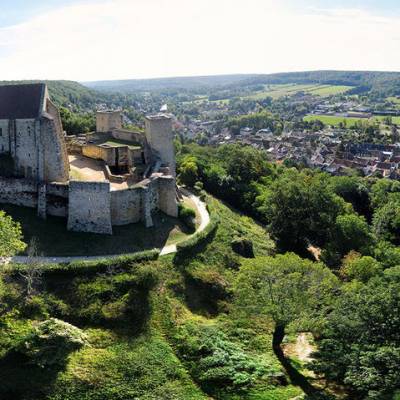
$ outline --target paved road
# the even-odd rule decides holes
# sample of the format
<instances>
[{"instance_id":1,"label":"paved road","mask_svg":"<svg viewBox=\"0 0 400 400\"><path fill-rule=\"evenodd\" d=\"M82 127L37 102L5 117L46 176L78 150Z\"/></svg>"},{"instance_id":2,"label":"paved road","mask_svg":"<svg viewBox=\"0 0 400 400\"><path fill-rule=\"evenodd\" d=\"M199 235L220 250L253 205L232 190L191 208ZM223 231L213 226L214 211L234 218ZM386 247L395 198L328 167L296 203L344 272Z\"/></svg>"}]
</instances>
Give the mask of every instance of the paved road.
<instances>
[{"instance_id":1,"label":"paved road","mask_svg":"<svg viewBox=\"0 0 400 400\"><path fill-rule=\"evenodd\" d=\"M110 259L115 258L121 255L110 255L106 256L82 256L60 257L38 257L34 260L44 264L59 263L67 263L77 261L86 261L97 260L106 258ZM195 233L201 232L207 226L210 221L210 217L205 205L199 198L188 191L181 188L181 190L184 196L190 198L195 204L197 208L200 215L200 224L198 228ZM11 262L16 263L22 264L26 263L30 261L28 257L24 256L17 256L10 258L6 258L0 259L0 264L7 264ZM165 255L174 253L177 251L176 244L172 244L163 247L160 252L160 255Z\"/></svg>"}]
</instances>

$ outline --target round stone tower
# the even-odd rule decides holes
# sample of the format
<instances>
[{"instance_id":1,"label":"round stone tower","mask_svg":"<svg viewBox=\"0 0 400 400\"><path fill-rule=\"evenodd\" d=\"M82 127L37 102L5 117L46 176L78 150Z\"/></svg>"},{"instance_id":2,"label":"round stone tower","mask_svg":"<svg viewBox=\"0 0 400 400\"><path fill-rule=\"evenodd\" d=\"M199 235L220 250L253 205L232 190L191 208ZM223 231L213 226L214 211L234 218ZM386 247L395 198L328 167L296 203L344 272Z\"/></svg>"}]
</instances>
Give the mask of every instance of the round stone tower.
<instances>
[{"instance_id":1,"label":"round stone tower","mask_svg":"<svg viewBox=\"0 0 400 400\"><path fill-rule=\"evenodd\" d=\"M169 166L172 176L176 176L176 165L173 139L172 124L172 119L169 115L160 113L160 114L151 115L146 117L145 124L146 138L151 150L155 162L158 158L163 165Z\"/></svg>"}]
</instances>

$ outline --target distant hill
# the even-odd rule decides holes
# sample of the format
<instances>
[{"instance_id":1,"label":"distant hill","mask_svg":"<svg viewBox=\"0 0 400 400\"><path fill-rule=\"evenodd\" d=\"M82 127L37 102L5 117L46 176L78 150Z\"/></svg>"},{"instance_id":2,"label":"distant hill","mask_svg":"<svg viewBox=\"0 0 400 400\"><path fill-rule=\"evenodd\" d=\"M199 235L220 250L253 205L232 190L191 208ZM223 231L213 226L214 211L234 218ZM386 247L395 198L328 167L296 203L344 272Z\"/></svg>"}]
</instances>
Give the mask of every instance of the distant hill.
<instances>
[{"instance_id":1,"label":"distant hill","mask_svg":"<svg viewBox=\"0 0 400 400\"><path fill-rule=\"evenodd\" d=\"M98 90L111 91L123 91L127 92L140 91L155 91L169 89L186 89L190 90L202 87L206 87L223 86L241 83L249 79L257 78L258 75L237 74L239 75L222 75L206 76L184 77L159 78L149 79L115 80L87 82L81 82L87 87Z\"/></svg>"},{"instance_id":2,"label":"distant hill","mask_svg":"<svg viewBox=\"0 0 400 400\"><path fill-rule=\"evenodd\" d=\"M27 81L0 81L0 85L18 84L25 83L33 83L42 82L47 84L51 98L59 106L64 106L80 108L92 108L101 99L103 95L77 82L64 80L54 81L45 80L43 81L35 80Z\"/></svg>"},{"instance_id":3,"label":"distant hill","mask_svg":"<svg viewBox=\"0 0 400 400\"><path fill-rule=\"evenodd\" d=\"M281 73L269 74L247 74L187 77L182 77L151 79L144 79L86 82L82 83L89 88L104 91L133 93L131 92L168 90L172 89L193 90L200 88L225 87L238 87L259 84L280 84L291 83L306 84L310 83L344 85L355 86L354 93L360 93L369 91L380 92L389 95L400 95L400 72L358 71L308 71L304 72Z\"/></svg>"}]
</instances>

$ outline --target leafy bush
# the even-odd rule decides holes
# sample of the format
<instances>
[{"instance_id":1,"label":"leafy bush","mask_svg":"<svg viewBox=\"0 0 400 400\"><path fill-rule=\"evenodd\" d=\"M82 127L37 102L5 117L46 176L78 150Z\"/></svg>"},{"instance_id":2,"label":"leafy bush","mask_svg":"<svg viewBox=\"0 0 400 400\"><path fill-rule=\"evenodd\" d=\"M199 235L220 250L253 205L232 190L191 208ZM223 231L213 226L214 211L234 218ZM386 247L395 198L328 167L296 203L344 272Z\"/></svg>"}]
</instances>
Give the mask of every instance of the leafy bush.
<instances>
[{"instance_id":1,"label":"leafy bush","mask_svg":"<svg viewBox=\"0 0 400 400\"><path fill-rule=\"evenodd\" d=\"M179 328L173 339L180 357L187 366L194 380L199 383L203 390L210 394L214 393L220 390L240 392L248 387L264 375L267 371L266 366L250 357L244 352L241 346L229 340L227 336L219 329L215 326L205 325L198 325L194 323L187 323Z\"/></svg>"},{"instance_id":2,"label":"leafy bush","mask_svg":"<svg viewBox=\"0 0 400 400\"><path fill-rule=\"evenodd\" d=\"M346 278L350 279L356 279L362 282L366 282L372 277L381 273L383 269L381 264L373 258L369 256L365 256L361 257L357 252L352 252L347 256L345 257L343 265L340 271L341 275Z\"/></svg>"},{"instance_id":3,"label":"leafy bush","mask_svg":"<svg viewBox=\"0 0 400 400\"><path fill-rule=\"evenodd\" d=\"M16 222L9 216L0 210L0 257L6 257L11 256L25 249L26 245L22 240L22 232L20 224Z\"/></svg>"},{"instance_id":4,"label":"leafy bush","mask_svg":"<svg viewBox=\"0 0 400 400\"><path fill-rule=\"evenodd\" d=\"M178 207L179 217L186 226L191 230L195 230L195 221L196 215L195 210L184 205L180 203Z\"/></svg>"},{"instance_id":5,"label":"leafy bush","mask_svg":"<svg viewBox=\"0 0 400 400\"><path fill-rule=\"evenodd\" d=\"M37 325L30 334L23 339L15 349L19 353L24 354L31 362L40 367L50 367L54 365L63 365L69 353L79 349L87 344L87 337L79 328L60 320L52 318Z\"/></svg>"},{"instance_id":6,"label":"leafy bush","mask_svg":"<svg viewBox=\"0 0 400 400\"><path fill-rule=\"evenodd\" d=\"M196 251L196 247L199 246L208 240L209 237L214 234L218 227L219 221L217 217L212 216L210 221L206 228L202 231L197 233L185 241L177 244L177 252L176 256L180 257L181 256L186 256L190 254L194 251Z\"/></svg>"},{"instance_id":7,"label":"leafy bush","mask_svg":"<svg viewBox=\"0 0 400 400\"><path fill-rule=\"evenodd\" d=\"M253 244L251 240L244 238L234 238L231 244L233 251L234 251L238 254L246 258L254 258L254 253Z\"/></svg>"},{"instance_id":8,"label":"leafy bush","mask_svg":"<svg viewBox=\"0 0 400 400\"><path fill-rule=\"evenodd\" d=\"M69 299L71 306L71 310L70 319L90 323L97 325L125 325L128 319L132 327L140 330L144 325L147 320L149 311L148 296L149 290L157 283L157 275L156 268L149 264L130 272L114 274L113 272L98 275L94 278L91 276L82 276L75 278L70 288L71 296Z\"/></svg>"}]
</instances>

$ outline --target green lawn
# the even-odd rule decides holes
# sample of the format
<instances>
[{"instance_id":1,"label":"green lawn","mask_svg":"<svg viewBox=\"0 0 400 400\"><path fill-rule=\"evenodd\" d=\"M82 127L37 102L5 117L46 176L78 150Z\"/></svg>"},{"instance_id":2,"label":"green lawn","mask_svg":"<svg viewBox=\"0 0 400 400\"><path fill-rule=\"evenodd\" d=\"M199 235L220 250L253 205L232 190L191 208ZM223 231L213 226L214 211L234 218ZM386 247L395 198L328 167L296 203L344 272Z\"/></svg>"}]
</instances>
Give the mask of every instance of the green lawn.
<instances>
[{"instance_id":1,"label":"green lawn","mask_svg":"<svg viewBox=\"0 0 400 400\"><path fill-rule=\"evenodd\" d=\"M72 232L67 230L67 221L63 218L48 216L47 221L37 217L35 209L2 204L0 208L21 224L25 243L29 242L33 236L38 240L40 254L46 256L82 256L130 253L155 248L160 248L167 244L172 244L182 240L189 235L186 228L179 220L160 213L154 216L153 220L155 225L151 228L146 228L140 223L113 227L113 235L104 235L88 233Z\"/></svg>"},{"instance_id":2,"label":"green lawn","mask_svg":"<svg viewBox=\"0 0 400 400\"><path fill-rule=\"evenodd\" d=\"M347 127L351 127L357 122L363 122L370 121L368 122L377 121L382 121L387 117L381 116L376 116L369 119L364 118L350 117L335 116L327 115L308 115L304 117L304 121L310 121L319 120L327 125L338 126L341 122L346 124ZM400 124L400 117L392 117L392 122L395 124Z\"/></svg>"}]
</instances>

